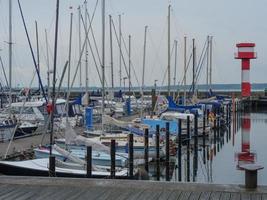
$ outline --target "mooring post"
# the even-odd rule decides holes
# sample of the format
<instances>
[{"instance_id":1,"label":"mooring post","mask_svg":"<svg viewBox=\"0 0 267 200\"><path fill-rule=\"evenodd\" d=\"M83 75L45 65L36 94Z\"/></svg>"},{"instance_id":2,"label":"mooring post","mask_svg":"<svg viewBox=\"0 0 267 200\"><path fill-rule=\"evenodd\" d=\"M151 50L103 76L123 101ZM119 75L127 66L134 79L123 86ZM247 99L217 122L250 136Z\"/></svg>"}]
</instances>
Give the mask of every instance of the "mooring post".
<instances>
[{"instance_id":1,"label":"mooring post","mask_svg":"<svg viewBox=\"0 0 267 200\"><path fill-rule=\"evenodd\" d=\"M193 170L193 181L195 181L195 177L197 173L198 163L198 115L196 112L194 115L194 155Z\"/></svg>"},{"instance_id":2,"label":"mooring post","mask_svg":"<svg viewBox=\"0 0 267 200\"><path fill-rule=\"evenodd\" d=\"M166 122L166 150L165 148L166 154L165 166L166 168L166 181L169 181L170 179L169 166L170 168L169 161L169 151L170 149L169 148L170 132L169 128L170 130L170 126L169 122Z\"/></svg>"},{"instance_id":3,"label":"mooring post","mask_svg":"<svg viewBox=\"0 0 267 200\"><path fill-rule=\"evenodd\" d=\"M257 178L258 170L260 170L264 168L265 167L259 166L261 165L251 164L245 164L240 166L241 169L245 170L245 187L248 189L256 189L257 187Z\"/></svg>"},{"instance_id":4,"label":"mooring post","mask_svg":"<svg viewBox=\"0 0 267 200\"><path fill-rule=\"evenodd\" d=\"M211 110L207 109L206 117L208 118L206 118L207 124L209 124L209 119L210 111Z\"/></svg>"},{"instance_id":5,"label":"mooring post","mask_svg":"<svg viewBox=\"0 0 267 200\"><path fill-rule=\"evenodd\" d=\"M55 156L54 155L50 155L49 158L49 176L51 177L55 177L56 173L55 172Z\"/></svg>"},{"instance_id":6,"label":"mooring post","mask_svg":"<svg viewBox=\"0 0 267 200\"><path fill-rule=\"evenodd\" d=\"M133 160L133 135L131 132L128 136L128 157L129 173L129 177L132 178L133 178L133 168L134 167L133 163L134 165Z\"/></svg>"},{"instance_id":7,"label":"mooring post","mask_svg":"<svg viewBox=\"0 0 267 200\"><path fill-rule=\"evenodd\" d=\"M159 125L156 125L156 177L159 182L160 178L160 145L159 147L160 141L160 129Z\"/></svg>"},{"instance_id":8,"label":"mooring post","mask_svg":"<svg viewBox=\"0 0 267 200\"><path fill-rule=\"evenodd\" d=\"M203 163L206 164L206 109L204 109L203 118L203 135L202 133L203 137Z\"/></svg>"},{"instance_id":9,"label":"mooring post","mask_svg":"<svg viewBox=\"0 0 267 200\"><path fill-rule=\"evenodd\" d=\"M148 128L145 128L144 137L144 155L145 165L145 169L148 174L149 171L149 167L148 162L149 154L148 156L149 152L149 132Z\"/></svg>"},{"instance_id":10,"label":"mooring post","mask_svg":"<svg viewBox=\"0 0 267 200\"><path fill-rule=\"evenodd\" d=\"M187 181L190 182L190 118L191 117L187 116Z\"/></svg>"},{"instance_id":11,"label":"mooring post","mask_svg":"<svg viewBox=\"0 0 267 200\"><path fill-rule=\"evenodd\" d=\"M178 181L182 181L182 171L181 167L182 163L181 156L182 158L182 121L183 120L179 119L178 124Z\"/></svg>"},{"instance_id":12,"label":"mooring post","mask_svg":"<svg viewBox=\"0 0 267 200\"><path fill-rule=\"evenodd\" d=\"M87 146L86 159L86 170L87 174L86 172L86 177L89 178L92 176L92 148L91 146Z\"/></svg>"},{"instance_id":13,"label":"mooring post","mask_svg":"<svg viewBox=\"0 0 267 200\"><path fill-rule=\"evenodd\" d=\"M115 158L115 153L116 149L115 151L116 146L115 146L116 144L114 139L111 140L110 148L111 164L110 174L111 178L115 178L115 170L116 172L115 165L116 167Z\"/></svg>"}]
</instances>

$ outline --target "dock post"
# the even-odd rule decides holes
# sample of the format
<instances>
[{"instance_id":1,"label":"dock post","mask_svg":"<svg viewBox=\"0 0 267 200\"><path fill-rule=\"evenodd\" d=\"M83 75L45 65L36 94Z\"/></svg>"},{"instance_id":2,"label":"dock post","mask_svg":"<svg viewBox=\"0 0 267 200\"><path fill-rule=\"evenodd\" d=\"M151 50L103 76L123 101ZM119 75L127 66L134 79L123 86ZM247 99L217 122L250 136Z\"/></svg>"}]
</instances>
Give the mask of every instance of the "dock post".
<instances>
[{"instance_id":1,"label":"dock post","mask_svg":"<svg viewBox=\"0 0 267 200\"><path fill-rule=\"evenodd\" d=\"M181 167L182 163L181 160L182 154L181 150L182 152L182 121L183 120L179 119L178 124L178 181L182 181L182 171Z\"/></svg>"},{"instance_id":2,"label":"dock post","mask_svg":"<svg viewBox=\"0 0 267 200\"><path fill-rule=\"evenodd\" d=\"M187 116L187 182L190 182L190 118L191 117Z\"/></svg>"},{"instance_id":3,"label":"dock post","mask_svg":"<svg viewBox=\"0 0 267 200\"><path fill-rule=\"evenodd\" d=\"M211 110L207 109L206 117L208 118L206 118L207 124L209 124L209 119L210 111Z\"/></svg>"},{"instance_id":4,"label":"dock post","mask_svg":"<svg viewBox=\"0 0 267 200\"><path fill-rule=\"evenodd\" d=\"M160 149L159 145L160 141L159 143L160 137L160 130L159 132L160 128L159 125L156 125L156 175L158 182L160 179Z\"/></svg>"},{"instance_id":5,"label":"dock post","mask_svg":"<svg viewBox=\"0 0 267 200\"><path fill-rule=\"evenodd\" d=\"M115 148L116 148L115 144L115 140L113 139L112 138L110 145L110 151L111 161L111 165L110 174L111 178L115 178L115 169L116 171L115 166Z\"/></svg>"},{"instance_id":6,"label":"dock post","mask_svg":"<svg viewBox=\"0 0 267 200\"><path fill-rule=\"evenodd\" d=\"M193 170L193 181L195 181L195 177L197 173L198 163L198 118L197 114L198 116L197 112L195 115L194 113L194 155Z\"/></svg>"},{"instance_id":7,"label":"dock post","mask_svg":"<svg viewBox=\"0 0 267 200\"><path fill-rule=\"evenodd\" d=\"M144 155L145 165L145 169L148 174L149 171L149 167L148 162L149 154L148 156L149 150L149 138L148 134L149 132L148 128L145 128L144 137Z\"/></svg>"},{"instance_id":8,"label":"dock post","mask_svg":"<svg viewBox=\"0 0 267 200\"><path fill-rule=\"evenodd\" d=\"M133 168L134 167L133 163L134 165L133 160L133 135L131 132L128 136L128 157L129 171L129 175L130 179L133 178Z\"/></svg>"},{"instance_id":9,"label":"dock post","mask_svg":"<svg viewBox=\"0 0 267 200\"><path fill-rule=\"evenodd\" d=\"M86 170L87 174L86 172L86 177L89 178L92 176L92 148L91 146L87 146L86 162Z\"/></svg>"},{"instance_id":10,"label":"dock post","mask_svg":"<svg viewBox=\"0 0 267 200\"><path fill-rule=\"evenodd\" d=\"M50 155L49 158L49 176L51 177L55 177L56 173L55 172L55 156L54 155Z\"/></svg>"},{"instance_id":11,"label":"dock post","mask_svg":"<svg viewBox=\"0 0 267 200\"><path fill-rule=\"evenodd\" d=\"M206 110L205 108L203 115L203 134L202 132L203 136L203 163L206 164Z\"/></svg>"},{"instance_id":12,"label":"dock post","mask_svg":"<svg viewBox=\"0 0 267 200\"><path fill-rule=\"evenodd\" d=\"M166 139L165 137L166 141L166 150L165 148L166 154L165 166L166 168L166 181L169 181L170 179L169 174L170 176L169 171L169 138L170 140L169 136L170 134L169 127L170 129L169 125L170 126L169 122L166 122Z\"/></svg>"}]
</instances>

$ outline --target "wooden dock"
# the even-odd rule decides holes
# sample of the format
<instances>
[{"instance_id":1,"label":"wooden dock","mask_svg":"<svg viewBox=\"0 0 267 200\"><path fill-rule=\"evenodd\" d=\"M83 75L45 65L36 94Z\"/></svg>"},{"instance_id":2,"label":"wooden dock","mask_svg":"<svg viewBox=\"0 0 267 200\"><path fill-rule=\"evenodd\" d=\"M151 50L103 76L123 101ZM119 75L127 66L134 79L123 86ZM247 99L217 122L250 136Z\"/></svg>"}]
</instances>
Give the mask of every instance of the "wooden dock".
<instances>
[{"instance_id":1,"label":"wooden dock","mask_svg":"<svg viewBox=\"0 0 267 200\"><path fill-rule=\"evenodd\" d=\"M22 177L0 176L0 199L11 200L9 199L24 200L28 199L41 200L50 200L54 199L61 200L95 199L99 199L103 200L108 199L121 200L125 199L152 200L160 199L165 200L220 200L267 200L267 186L260 186L255 190L251 191L247 190L242 186L236 185L223 185L207 184L185 183L178 183L146 181L126 180L89 179L51 178L29 177Z\"/></svg>"}]
</instances>

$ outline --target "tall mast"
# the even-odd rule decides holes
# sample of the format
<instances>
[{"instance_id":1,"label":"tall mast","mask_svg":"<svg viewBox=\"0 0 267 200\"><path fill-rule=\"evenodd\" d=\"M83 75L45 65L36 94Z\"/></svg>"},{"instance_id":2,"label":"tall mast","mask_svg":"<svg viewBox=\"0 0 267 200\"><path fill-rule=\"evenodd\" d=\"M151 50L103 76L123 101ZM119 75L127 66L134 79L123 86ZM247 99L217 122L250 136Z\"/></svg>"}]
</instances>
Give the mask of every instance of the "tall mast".
<instances>
[{"instance_id":1,"label":"tall mast","mask_svg":"<svg viewBox=\"0 0 267 200\"><path fill-rule=\"evenodd\" d=\"M102 0L102 133L104 130L104 126L103 122L104 112L105 94L105 0Z\"/></svg>"},{"instance_id":2,"label":"tall mast","mask_svg":"<svg viewBox=\"0 0 267 200\"><path fill-rule=\"evenodd\" d=\"M176 78L177 64L177 42L178 44L177 40L173 41L175 42L175 58L174 73L174 78L173 79L174 83L174 87L176 87ZM175 97L175 91L177 90L174 90L173 95L173 100Z\"/></svg>"},{"instance_id":3,"label":"tall mast","mask_svg":"<svg viewBox=\"0 0 267 200\"><path fill-rule=\"evenodd\" d=\"M50 98L50 64L49 57L48 44L48 40L47 31L45 28L45 32L46 48L46 53L47 59L46 57L47 61L47 83L48 89L47 88L48 97L48 101Z\"/></svg>"},{"instance_id":4,"label":"tall mast","mask_svg":"<svg viewBox=\"0 0 267 200\"><path fill-rule=\"evenodd\" d=\"M88 81L89 83L88 74L88 44L86 40L85 49L85 67L86 79L85 83L86 97L86 107L88 104L88 94L89 96L88 92L89 90L88 86L89 84ZM85 0L84 5L85 3L85 29L87 32L87 15L88 11L87 8L88 10L87 5L87 0Z\"/></svg>"},{"instance_id":5,"label":"tall mast","mask_svg":"<svg viewBox=\"0 0 267 200\"><path fill-rule=\"evenodd\" d=\"M170 47L170 11L171 5L169 5L168 8L168 64L167 68L168 72L168 96L170 96L170 83L171 85L170 78L171 80L170 75L171 77L170 72L170 50L171 52Z\"/></svg>"},{"instance_id":6,"label":"tall mast","mask_svg":"<svg viewBox=\"0 0 267 200\"><path fill-rule=\"evenodd\" d=\"M192 52L193 60L193 78L192 82L193 92L193 96L195 93L195 39L193 39L193 54Z\"/></svg>"},{"instance_id":7,"label":"tall mast","mask_svg":"<svg viewBox=\"0 0 267 200\"><path fill-rule=\"evenodd\" d=\"M129 74L128 80L129 82L129 94L130 96L131 86L131 35L129 35L129 70L128 68Z\"/></svg>"},{"instance_id":8,"label":"tall mast","mask_svg":"<svg viewBox=\"0 0 267 200\"><path fill-rule=\"evenodd\" d=\"M12 94L12 0L9 0L9 44L8 42L9 46L9 116L11 116L11 110Z\"/></svg>"},{"instance_id":9,"label":"tall mast","mask_svg":"<svg viewBox=\"0 0 267 200\"><path fill-rule=\"evenodd\" d=\"M186 83L187 85L186 80L186 74L187 68L186 70L187 66L187 38L188 37L184 36L184 105L186 105Z\"/></svg>"},{"instance_id":10,"label":"tall mast","mask_svg":"<svg viewBox=\"0 0 267 200\"><path fill-rule=\"evenodd\" d=\"M209 83L211 89L212 81L212 41L213 37L211 35L210 38L210 76L209 79L210 77Z\"/></svg>"},{"instance_id":11,"label":"tall mast","mask_svg":"<svg viewBox=\"0 0 267 200\"><path fill-rule=\"evenodd\" d=\"M68 83L67 81L68 94L70 91L70 77L71 61L71 56L72 40L72 31L73 17L73 13L71 10L70 19L70 28L69 43L69 48L68 63L68 81L67 79ZM67 103L66 101L67 109L66 108L67 115L67 120L68 122L69 110L69 98L67 98Z\"/></svg>"},{"instance_id":12,"label":"tall mast","mask_svg":"<svg viewBox=\"0 0 267 200\"><path fill-rule=\"evenodd\" d=\"M119 15L119 52L120 50L119 57L119 73L120 85L120 89L121 91L122 83L122 51L121 46L122 42L121 39L122 35L121 30L121 15Z\"/></svg>"},{"instance_id":13,"label":"tall mast","mask_svg":"<svg viewBox=\"0 0 267 200\"><path fill-rule=\"evenodd\" d=\"M111 66L111 81L112 91L114 91L114 77L113 62L113 48L112 33L112 17L113 16L109 15L110 25L110 49L111 63L110 62Z\"/></svg>"},{"instance_id":14,"label":"tall mast","mask_svg":"<svg viewBox=\"0 0 267 200\"><path fill-rule=\"evenodd\" d=\"M38 71L40 74L40 63L39 48L39 44L38 29L38 25L36 20L35 22L36 34L36 38L37 52L37 65ZM40 91L40 84L38 80L39 89Z\"/></svg>"},{"instance_id":15,"label":"tall mast","mask_svg":"<svg viewBox=\"0 0 267 200\"><path fill-rule=\"evenodd\" d=\"M51 126L50 143L50 156L52 155L52 151L53 137L54 117L54 115L56 100L55 95L56 97L56 76L57 58L57 50L58 32L58 27L59 9L59 0L57 0L56 9L56 17L55 32L55 36L54 53L53 71L53 82L52 99L52 104L51 121Z\"/></svg>"},{"instance_id":16,"label":"tall mast","mask_svg":"<svg viewBox=\"0 0 267 200\"><path fill-rule=\"evenodd\" d=\"M142 81L141 94L142 92L141 97L141 119L143 116L143 105L144 89L144 83L145 67L146 51L146 46L147 30L148 26L145 26L145 30L144 41L144 45L143 60L143 70L142 77Z\"/></svg>"},{"instance_id":17,"label":"tall mast","mask_svg":"<svg viewBox=\"0 0 267 200\"><path fill-rule=\"evenodd\" d=\"M79 5L78 10L78 20L79 18L78 27L78 33L79 31L78 35L79 35L78 41L79 51L79 55L81 55L81 8ZM80 61L79 63L79 85L81 89L82 86L82 66Z\"/></svg>"},{"instance_id":18,"label":"tall mast","mask_svg":"<svg viewBox=\"0 0 267 200\"><path fill-rule=\"evenodd\" d=\"M207 37L207 41L206 54L207 58L206 56L207 59L206 64L207 62L206 71L206 86L208 90L209 84L209 44L210 40L208 35Z\"/></svg>"}]
</instances>

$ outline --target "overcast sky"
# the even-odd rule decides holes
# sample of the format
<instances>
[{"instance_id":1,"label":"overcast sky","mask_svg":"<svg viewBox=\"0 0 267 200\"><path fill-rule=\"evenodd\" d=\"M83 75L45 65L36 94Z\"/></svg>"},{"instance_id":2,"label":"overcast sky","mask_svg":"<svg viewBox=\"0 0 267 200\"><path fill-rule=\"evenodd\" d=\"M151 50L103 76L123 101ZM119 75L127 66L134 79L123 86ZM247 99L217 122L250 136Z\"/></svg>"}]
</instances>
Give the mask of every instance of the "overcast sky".
<instances>
[{"instance_id":1,"label":"overcast sky","mask_svg":"<svg viewBox=\"0 0 267 200\"><path fill-rule=\"evenodd\" d=\"M171 16L171 46L176 38L178 42L178 54L177 79L180 80L183 75L183 39L186 34L188 41L188 54L190 53L192 37L196 39L197 57L199 57L207 36L211 34L214 38L213 43L213 83L241 83L241 72L240 61L233 58L236 51L235 44L239 42L255 42L258 59L251 61L251 82L266 83L267 72L265 55L267 54L267 25L266 21L267 15L266 9L267 5L267 0L225 0L221 1L207 0L179 0L174 1L160 0L106 0L106 74L108 83L110 83L110 55L108 14L112 15L117 30L118 28L118 15L122 14L122 32L126 45L128 45L128 35L132 35L132 63L136 75L132 77L133 85L138 85L136 79L141 82L143 56L144 28L148 24L146 65L145 76L145 85L152 85L155 79L159 80L158 85L167 84L167 80L163 78L167 67L167 15L168 3L172 5ZM45 28L48 32L50 69L52 66L54 35L55 11L56 0L20 0L33 46L36 51L35 26L35 19L38 23L40 44L40 56L42 79L46 85L47 62L45 48ZM13 50L13 85L29 86L34 73L34 67L18 7L17 0L13 0ZM78 58L78 6L83 5L83 1L77 0L60 0L60 7L58 63L58 77L61 73L63 66L68 58L68 51L70 11L69 6L73 7L74 18L72 60L71 64L72 78L76 67ZM1 54L7 74L8 72L8 46L6 42L8 38L8 0L0 0L0 42ZM93 28L99 52L101 56L101 0L99 0L93 24ZM89 86L99 86L100 83L90 50L89 53ZM119 52L115 35L113 32L114 64L115 84L119 87ZM88 0L89 15L91 16L97 0ZM82 64L82 80L83 86L85 81L85 62L83 57ZM199 83L205 83L205 70L203 69ZM174 70L174 56L172 56L172 77ZM128 59L123 48L126 63L128 66ZM37 86L37 81L35 77L32 86ZM79 80L79 73L75 83L77 87ZM191 71L188 75L188 82L192 76ZM0 79L4 80L2 70ZM123 65L123 77L126 75ZM89 39L93 42L91 34Z\"/></svg>"}]
</instances>

